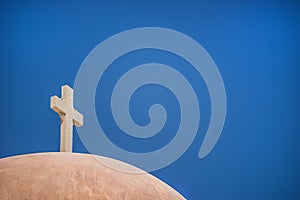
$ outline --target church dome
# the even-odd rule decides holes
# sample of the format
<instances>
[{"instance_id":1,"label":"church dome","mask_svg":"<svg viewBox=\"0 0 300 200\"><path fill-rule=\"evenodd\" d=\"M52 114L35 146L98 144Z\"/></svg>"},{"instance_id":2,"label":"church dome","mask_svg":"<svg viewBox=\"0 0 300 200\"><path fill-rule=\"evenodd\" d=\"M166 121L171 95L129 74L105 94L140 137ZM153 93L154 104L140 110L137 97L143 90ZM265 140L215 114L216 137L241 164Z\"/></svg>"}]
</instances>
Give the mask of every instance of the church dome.
<instances>
[{"instance_id":1,"label":"church dome","mask_svg":"<svg viewBox=\"0 0 300 200\"><path fill-rule=\"evenodd\" d=\"M164 199L168 200L185 199L179 193L166 184L155 177L147 173L141 173L137 174L118 171L107 166L100 161L105 159L117 163L128 166L130 168L135 168L123 162L108 158L98 156L95 160L95 155L74 153L66 153L59 152L55 153L45 153L31 154L9 157L0 159L0 199L11 199L15 200L20 199L52 199L70 199L74 200L91 199L99 199L103 200L110 199L116 200L121 199L139 200L150 199Z\"/></svg>"}]
</instances>

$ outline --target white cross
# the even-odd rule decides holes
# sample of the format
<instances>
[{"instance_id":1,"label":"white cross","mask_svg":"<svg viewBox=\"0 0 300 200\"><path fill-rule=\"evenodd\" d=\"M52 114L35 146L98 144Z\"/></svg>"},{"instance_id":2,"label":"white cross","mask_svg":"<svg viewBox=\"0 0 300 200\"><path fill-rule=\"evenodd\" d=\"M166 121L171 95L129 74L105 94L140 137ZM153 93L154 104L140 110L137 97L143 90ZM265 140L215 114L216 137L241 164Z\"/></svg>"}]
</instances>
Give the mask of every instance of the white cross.
<instances>
[{"instance_id":1,"label":"white cross","mask_svg":"<svg viewBox=\"0 0 300 200\"><path fill-rule=\"evenodd\" d=\"M56 96L52 96L50 100L50 105L51 109L58 113L60 117L61 121L60 132L60 151L63 152L72 152L73 133L73 125L79 127L83 125L83 115L73 108L73 89L67 85L65 85L61 87L61 98L60 98Z\"/></svg>"}]
</instances>

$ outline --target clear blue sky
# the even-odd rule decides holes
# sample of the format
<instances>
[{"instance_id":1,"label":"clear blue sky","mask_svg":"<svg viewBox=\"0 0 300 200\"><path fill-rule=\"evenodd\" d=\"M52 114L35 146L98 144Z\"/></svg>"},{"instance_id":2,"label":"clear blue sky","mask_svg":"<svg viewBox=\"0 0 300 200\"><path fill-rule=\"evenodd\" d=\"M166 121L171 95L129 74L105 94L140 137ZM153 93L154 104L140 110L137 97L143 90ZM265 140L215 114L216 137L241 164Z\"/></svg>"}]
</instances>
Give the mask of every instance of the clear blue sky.
<instances>
[{"instance_id":1,"label":"clear blue sky","mask_svg":"<svg viewBox=\"0 0 300 200\"><path fill-rule=\"evenodd\" d=\"M203 80L195 75L188 65L182 73L194 84L198 84L197 96L201 99L201 117L200 128L194 142L181 158L169 166L152 173L169 184L189 199L300 199L300 92L300 62L299 58L300 46L300 3L296 1L283 1L242 3L238 1L211 1L204 3L193 1L131 1L127 2L95 1L83 2L37 1L0 1L0 70L1 106L0 157L37 152L59 151L59 118L49 107L50 95L60 95L60 85L65 84L73 85L77 71L87 54L100 42L119 32L134 28L150 26L170 28L186 34L201 44L215 61L222 75L226 89L228 105L226 122L220 139L211 153L204 160L199 160L197 155L210 119L210 100ZM109 112L109 108L101 99L110 97L105 88L112 87L108 85L97 92L96 104L97 114L104 113L99 118L104 124L105 129L114 132L110 138L120 146L135 152L149 151L162 146L172 138L172 132L177 128L180 115L177 102L169 91L157 86L148 86L137 92L132 99L132 116L139 124L147 124L147 118L139 111L151 104L159 102L170 112L166 127L156 141L150 140L142 143L132 141L117 130ZM137 62L146 62L154 60L171 66L184 65L176 56L150 50L132 53L115 64L133 66ZM75 130L74 137L74 152L87 152ZM106 75L106 84L122 71L117 71ZM150 99L146 94L152 94Z\"/></svg>"}]
</instances>

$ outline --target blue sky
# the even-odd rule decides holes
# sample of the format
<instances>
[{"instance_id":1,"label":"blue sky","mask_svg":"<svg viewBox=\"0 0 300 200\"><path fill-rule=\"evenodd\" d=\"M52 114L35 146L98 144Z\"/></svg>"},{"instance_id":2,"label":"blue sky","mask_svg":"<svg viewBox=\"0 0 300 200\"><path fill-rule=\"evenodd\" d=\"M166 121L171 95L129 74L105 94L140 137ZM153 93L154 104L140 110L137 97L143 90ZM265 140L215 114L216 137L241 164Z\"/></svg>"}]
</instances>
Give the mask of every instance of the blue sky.
<instances>
[{"instance_id":1,"label":"blue sky","mask_svg":"<svg viewBox=\"0 0 300 200\"><path fill-rule=\"evenodd\" d=\"M300 151L299 147L300 133L299 123L300 117L299 73L300 31L300 4L296 1L253 2L249 3L233 1L212 1L208 3L192 1L132 1L128 2L94 1L84 2L36 1L0 1L0 20L1 110L0 157L39 152L59 151L59 118L49 107L50 95L60 95L60 85L67 84L73 86L78 69L85 58L94 47L109 37L123 31L134 28L151 26L169 28L183 33L191 37L202 45L214 60L223 78L227 96L227 115L223 132L217 144L210 154L202 160L198 159L198 152L208 126L210 117L210 102L208 92L202 79L176 56L153 50L136 52L120 58L102 80L104 85L99 85L96 95L96 109L98 118L108 132L113 132L109 138L123 148L136 152L148 151L162 146L173 137L172 133L177 129L180 116L177 100L169 91L156 85L145 87L135 93L131 102L131 114L138 124L147 124L148 119L142 111L155 102L165 106L169 117L165 127L155 141L133 141L117 129L107 105L110 85L122 70L118 70L118 65L126 64L129 68L137 63L152 61L165 63L171 66L186 66L182 72L197 90L197 96L200 100L201 114L200 128L193 143L181 158L169 166L152 173L176 189L189 199L300 199ZM87 152L75 129L74 134L74 152Z\"/></svg>"}]
</instances>

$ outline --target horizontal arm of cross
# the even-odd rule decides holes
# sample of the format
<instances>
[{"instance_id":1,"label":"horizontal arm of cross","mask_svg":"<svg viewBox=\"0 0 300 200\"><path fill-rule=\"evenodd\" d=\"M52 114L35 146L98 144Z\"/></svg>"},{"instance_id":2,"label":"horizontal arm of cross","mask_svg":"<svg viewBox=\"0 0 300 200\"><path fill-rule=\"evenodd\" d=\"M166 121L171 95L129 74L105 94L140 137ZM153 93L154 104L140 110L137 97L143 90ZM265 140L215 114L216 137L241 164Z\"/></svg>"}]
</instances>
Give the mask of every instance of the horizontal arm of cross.
<instances>
[{"instance_id":1,"label":"horizontal arm of cross","mask_svg":"<svg viewBox=\"0 0 300 200\"><path fill-rule=\"evenodd\" d=\"M50 105L51 109L52 109L56 112L60 114L66 114L68 113L74 115L72 116L71 116L73 120L74 125L78 127L81 127L83 124L83 115L80 113L75 109L71 107L68 107L66 102L60 98L56 96L52 96L50 101L51 101Z\"/></svg>"},{"instance_id":2,"label":"horizontal arm of cross","mask_svg":"<svg viewBox=\"0 0 300 200\"><path fill-rule=\"evenodd\" d=\"M78 127L84 126L83 125L83 115L77 111L78 110L73 109L73 117L74 125Z\"/></svg>"},{"instance_id":3,"label":"horizontal arm of cross","mask_svg":"<svg viewBox=\"0 0 300 200\"><path fill-rule=\"evenodd\" d=\"M50 100L50 105L51 109L52 109L56 112L60 114L66 114L67 112L67 110L65 110L65 102L58 97L56 96L52 96Z\"/></svg>"}]
</instances>

